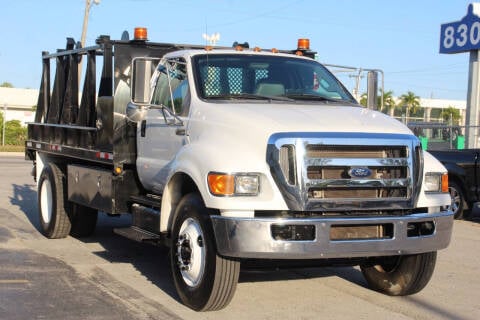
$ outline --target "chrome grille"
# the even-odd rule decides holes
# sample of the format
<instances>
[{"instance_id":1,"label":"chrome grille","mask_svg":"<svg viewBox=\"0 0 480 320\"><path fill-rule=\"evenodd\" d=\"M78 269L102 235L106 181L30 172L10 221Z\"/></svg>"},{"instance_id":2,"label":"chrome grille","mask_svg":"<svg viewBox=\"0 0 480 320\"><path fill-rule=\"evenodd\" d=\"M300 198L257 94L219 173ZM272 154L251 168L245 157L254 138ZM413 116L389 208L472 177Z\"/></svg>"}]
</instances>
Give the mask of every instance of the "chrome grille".
<instances>
[{"instance_id":1,"label":"chrome grille","mask_svg":"<svg viewBox=\"0 0 480 320\"><path fill-rule=\"evenodd\" d=\"M338 133L321 134L307 133L285 134L274 134L270 139L267 157L274 178L291 210L308 210L337 211L406 208L413 208L421 182L421 157L418 139L409 135L394 134Z\"/></svg>"},{"instance_id":2,"label":"chrome grille","mask_svg":"<svg viewBox=\"0 0 480 320\"><path fill-rule=\"evenodd\" d=\"M407 148L403 146L351 146L307 145L304 159L308 182L308 197L317 199L368 198L388 198L395 197L408 198L409 173L408 169ZM351 170L356 168L367 171L368 175L357 177L351 176ZM355 165L342 165L346 162L356 162ZM343 164L334 165L339 162ZM314 165L321 163L325 165ZM366 160L364 165L362 160Z\"/></svg>"}]
</instances>

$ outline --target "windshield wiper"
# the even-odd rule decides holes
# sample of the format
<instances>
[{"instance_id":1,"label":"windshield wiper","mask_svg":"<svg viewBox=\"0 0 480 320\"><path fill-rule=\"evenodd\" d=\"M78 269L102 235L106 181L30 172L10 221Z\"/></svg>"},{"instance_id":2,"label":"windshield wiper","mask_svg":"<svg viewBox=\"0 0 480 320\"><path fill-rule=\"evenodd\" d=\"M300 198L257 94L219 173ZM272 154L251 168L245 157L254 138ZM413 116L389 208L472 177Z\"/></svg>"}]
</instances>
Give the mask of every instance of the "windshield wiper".
<instances>
[{"instance_id":1,"label":"windshield wiper","mask_svg":"<svg viewBox=\"0 0 480 320\"><path fill-rule=\"evenodd\" d=\"M261 100L265 100L286 101L292 101L294 100L285 96L270 96L262 95L247 93L237 93L239 94L234 94L216 95L205 97L208 99L228 99L226 100L233 99L244 99Z\"/></svg>"},{"instance_id":2,"label":"windshield wiper","mask_svg":"<svg viewBox=\"0 0 480 320\"><path fill-rule=\"evenodd\" d=\"M337 102L335 103L348 102L352 102L340 99L331 98L323 96L313 94L303 93L297 93L295 94L287 94L286 96L289 98L299 100L303 100L320 101Z\"/></svg>"}]
</instances>

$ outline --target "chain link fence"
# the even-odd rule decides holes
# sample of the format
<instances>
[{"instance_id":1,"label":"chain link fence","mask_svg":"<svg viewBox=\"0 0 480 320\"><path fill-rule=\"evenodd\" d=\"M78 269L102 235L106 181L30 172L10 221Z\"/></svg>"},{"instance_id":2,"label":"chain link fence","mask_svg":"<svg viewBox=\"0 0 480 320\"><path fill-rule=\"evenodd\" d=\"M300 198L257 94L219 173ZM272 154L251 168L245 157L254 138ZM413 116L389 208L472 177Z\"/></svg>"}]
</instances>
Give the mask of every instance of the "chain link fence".
<instances>
[{"instance_id":1,"label":"chain link fence","mask_svg":"<svg viewBox=\"0 0 480 320\"><path fill-rule=\"evenodd\" d=\"M468 148L468 140L467 135L469 135L471 142L471 148L478 148L480 135L480 126L471 126L448 124L450 123L432 122L408 121L406 124L420 140L424 150L447 150L451 149L455 150L466 149Z\"/></svg>"}]
</instances>

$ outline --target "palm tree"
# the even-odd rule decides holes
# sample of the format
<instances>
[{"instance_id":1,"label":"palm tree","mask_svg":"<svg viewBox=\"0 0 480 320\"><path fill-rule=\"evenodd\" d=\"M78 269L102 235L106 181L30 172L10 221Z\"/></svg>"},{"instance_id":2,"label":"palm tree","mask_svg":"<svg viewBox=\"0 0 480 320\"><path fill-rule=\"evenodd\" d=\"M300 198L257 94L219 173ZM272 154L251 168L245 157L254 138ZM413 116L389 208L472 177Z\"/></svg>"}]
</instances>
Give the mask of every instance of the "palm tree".
<instances>
[{"instance_id":1,"label":"palm tree","mask_svg":"<svg viewBox=\"0 0 480 320\"><path fill-rule=\"evenodd\" d=\"M383 93L383 106L382 112L387 113L387 111L390 111L390 115L394 116L393 115L393 111L396 106L395 100L393 96L393 91L388 91ZM366 106L367 104L367 93L363 93L361 96L360 103L361 105ZM377 105L378 107L382 106L382 95L380 94L379 93L377 100Z\"/></svg>"},{"instance_id":2,"label":"palm tree","mask_svg":"<svg viewBox=\"0 0 480 320\"><path fill-rule=\"evenodd\" d=\"M416 96L413 92L409 91L401 96L400 97L400 105L404 106L405 110L406 118L408 118L410 114L413 114L417 112L420 106L420 100L419 96Z\"/></svg>"},{"instance_id":3,"label":"palm tree","mask_svg":"<svg viewBox=\"0 0 480 320\"><path fill-rule=\"evenodd\" d=\"M451 118L453 124L458 124L459 121L461 116L460 115L460 110L452 106L448 106L447 108L443 109L440 115L443 119L445 121L450 121Z\"/></svg>"},{"instance_id":4,"label":"palm tree","mask_svg":"<svg viewBox=\"0 0 480 320\"><path fill-rule=\"evenodd\" d=\"M387 113L388 111L389 115L393 116L396 105L395 100L393 96L393 91L388 91L383 93L383 107L384 107L382 111L386 113Z\"/></svg>"}]
</instances>

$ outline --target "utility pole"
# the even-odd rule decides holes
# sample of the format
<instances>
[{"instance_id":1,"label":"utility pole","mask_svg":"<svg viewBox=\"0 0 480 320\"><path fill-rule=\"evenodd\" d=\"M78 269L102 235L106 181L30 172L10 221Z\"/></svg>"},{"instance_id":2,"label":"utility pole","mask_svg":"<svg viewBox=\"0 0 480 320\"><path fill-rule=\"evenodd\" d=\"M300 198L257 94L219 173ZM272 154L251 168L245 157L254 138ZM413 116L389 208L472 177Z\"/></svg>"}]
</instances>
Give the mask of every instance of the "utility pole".
<instances>
[{"instance_id":1,"label":"utility pole","mask_svg":"<svg viewBox=\"0 0 480 320\"><path fill-rule=\"evenodd\" d=\"M348 77L355 78L355 87L353 90L353 94L356 100L360 101L360 91L359 93L360 87L360 82L363 77L362 72L363 74L363 69L361 68L358 69L358 73L355 75L351 75Z\"/></svg>"},{"instance_id":2,"label":"utility pole","mask_svg":"<svg viewBox=\"0 0 480 320\"><path fill-rule=\"evenodd\" d=\"M2 135L2 146L6 145L5 144L5 131L6 117L7 107L7 103L4 103L3 107L4 111L3 114L3 118Z\"/></svg>"},{"instance_id":3,"label":"utility pole","mask_svg":"<svg viewBox=\"0 0 480 320\"><path fill-rule=\"evenodd\" d=\"M90 0L86 0L85 11L84 15L82 31L81 38L81 47L84 48L85 46L86 37L88 26L89 14L92 4L98 5L100 2L100 0ZM78 77L78 83L80 84L81 79L82 67L82 62L81 60L79 64Z\"/></svg>"}]
</instances>

